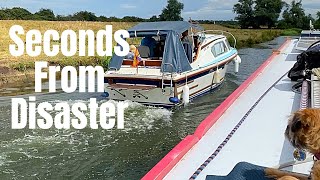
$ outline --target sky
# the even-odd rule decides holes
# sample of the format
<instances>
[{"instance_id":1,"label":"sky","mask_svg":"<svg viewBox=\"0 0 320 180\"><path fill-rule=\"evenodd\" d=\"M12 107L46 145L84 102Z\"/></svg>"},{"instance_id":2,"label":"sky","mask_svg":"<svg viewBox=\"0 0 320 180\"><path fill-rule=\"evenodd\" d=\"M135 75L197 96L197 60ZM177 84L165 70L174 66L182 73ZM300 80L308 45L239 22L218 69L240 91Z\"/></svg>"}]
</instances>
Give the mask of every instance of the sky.
<instances>
[{"instance_id":1,"label":"sky","mask_svg":"<svg viewBox=\"0 0 320 180\"><path fill-rule=\"evenodd\" d=\"M33 13L37 11L41 8L48 8L53 10L55 14L66 15L83 10L93 12L98 16L103 15L108 17L113 16L119 17L128 16L136 16L144 18L149 18L154 15L159 15L167 3L167 0L45 0L0 0L0 7L4 8L21 7L27 9ZM234 5L239 1L237 0L178 0L184 3L184 9L181 16L187 21L190 17L196 21L200 19L205 20L227 20L234 19L235 15L232 10ZM315 17L316 12L320 10L320 0L302 0L303 6L305 10L306 14L311 14ZM287 2L291 2L291 0L284 0Z\"/></svg>"}]
</instances>

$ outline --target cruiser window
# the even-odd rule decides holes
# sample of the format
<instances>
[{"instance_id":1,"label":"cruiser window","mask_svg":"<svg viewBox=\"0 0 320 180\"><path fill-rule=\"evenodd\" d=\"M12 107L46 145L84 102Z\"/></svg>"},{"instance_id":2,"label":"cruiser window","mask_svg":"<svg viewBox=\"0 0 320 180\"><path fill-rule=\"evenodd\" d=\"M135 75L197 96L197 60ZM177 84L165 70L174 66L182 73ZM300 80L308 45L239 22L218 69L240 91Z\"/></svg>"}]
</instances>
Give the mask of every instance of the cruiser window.
<instances>
[{"instance_id":1,"label":"cruiser window","mask_svg":"<svg viewBox=\"0 0 320 180\"><path fill-rule=\"evenodd\" d=\"M145 35L147 36L137 37L132 37L127 39L127 41L130 45L130 51L128 55L124 57L124 59L122 65L136 66L147 66L160 67L162 62L162 59L164 51L166 36L157 36ZM138 64L134 65L133 64L135 57L135 55L138 60Z\"/></svg>"},{"instance_id":2,"label":"cruiser window","mask_svg":"<svg viewBox=\"0 0 320 180\"><path fill-rule=\"evenodd\" d=\"M225 41L225 42L227 46L227 47L230 51L231 47L231 46L228 40Z\"/></svg>"},{"instance_id":3,"label":"cruiser window","mask_svg":"<svg viewBox=\"0 0 320 180\"><path fill-rule=\"evenodd\" d=\"M223 41L216 43L212 48L211 50L214 56L216 57L228 51L226 46Z\"/></svg>"}]
</instances>

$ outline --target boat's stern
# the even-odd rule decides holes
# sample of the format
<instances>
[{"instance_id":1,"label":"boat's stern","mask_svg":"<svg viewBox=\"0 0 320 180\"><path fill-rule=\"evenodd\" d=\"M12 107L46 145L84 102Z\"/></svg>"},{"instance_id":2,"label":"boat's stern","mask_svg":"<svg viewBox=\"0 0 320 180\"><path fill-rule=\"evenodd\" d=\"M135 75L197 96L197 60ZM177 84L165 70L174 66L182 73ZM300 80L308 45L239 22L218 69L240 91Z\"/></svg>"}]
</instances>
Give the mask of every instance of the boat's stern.
<instances>
[{"instance_id":1,"label":"boat's stern","mask_svg":"<svg viewBox=\"0 0 320 180\"><path fill-rule=\"evenodd\" d=\"M136 68L122 68L121 71L108 71L105 76L105 96L109 99L119 101L123 101L127 100L147 105L154 106L168 107L172 107L180 103L179 99L174 97L174 86L172 81L167 79L167 77L162 77L159 70L155 69L139 69L139 74L135 73Z\"/></svg>"}]
</instances>

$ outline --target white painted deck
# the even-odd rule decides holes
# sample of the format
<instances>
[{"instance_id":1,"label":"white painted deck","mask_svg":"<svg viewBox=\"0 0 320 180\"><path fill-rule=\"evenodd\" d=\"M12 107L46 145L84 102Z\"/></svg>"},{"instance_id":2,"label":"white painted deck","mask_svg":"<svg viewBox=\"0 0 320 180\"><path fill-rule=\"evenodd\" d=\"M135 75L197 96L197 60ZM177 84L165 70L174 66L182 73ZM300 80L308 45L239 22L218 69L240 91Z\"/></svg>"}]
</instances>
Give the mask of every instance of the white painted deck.
<instances>
[{"instance_id":1,"label":"white painted deck","mask_svg":"<svg viewBox=\"0 0 320 180\"><path fill-rule=\"evenodd\" d=\"M296 94L290 90L293 84L285 75L260 102L252 112L234 135L221 151L201 173L197 178L201 180L205 179L207 175L227 175L238 162L244 161L258 165L269 167L273 167L293 160L293 148L285 138L284 133L287 124L287 120L291 113L299 109L300 94ZM291 40L290 44L278 55L229 108L220 118L217 122L206 134L183 158L169 173L165 178L169 180L189 179L193 174L207 159L225 139L232 130L247 112L262 95L280 78L291 68L296 61L296 54L289 55L297 42L296 40ZM308 173L313 163L308 163L289 168L287 170L304 173Z\"/></svg>"}]
</instances>

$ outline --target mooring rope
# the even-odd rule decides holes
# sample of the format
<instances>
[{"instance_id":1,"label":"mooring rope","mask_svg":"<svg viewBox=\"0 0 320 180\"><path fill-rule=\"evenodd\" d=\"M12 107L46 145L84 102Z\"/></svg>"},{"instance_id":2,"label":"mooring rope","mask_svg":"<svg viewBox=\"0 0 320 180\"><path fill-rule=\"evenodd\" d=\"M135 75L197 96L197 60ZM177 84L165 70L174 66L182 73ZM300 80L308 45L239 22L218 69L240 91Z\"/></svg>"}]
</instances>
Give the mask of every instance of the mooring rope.
<instances>
[{"instance_id":1,"label":"mooring rope","mask_svg":"<svg viewBox=\"0 0 320 180\"><path fill-rule=\"evenodd\" d=\"M267 94L269 92L270 92L273 87L281 81L281 79L285 77L288 73L288 72L282 76L263 93L259 98L247 112L238 123L234 128L228 135L225 139L218 147L210 157L201 165L189 179L190 180L195 180L199 175L208 165L219 153L232 137L240 127L245 120L246 120L249 115L253 110Z\"/></svg>"}]
</instances>

